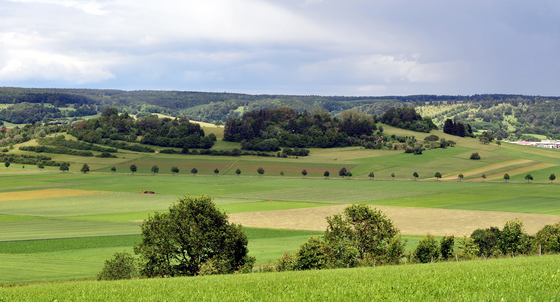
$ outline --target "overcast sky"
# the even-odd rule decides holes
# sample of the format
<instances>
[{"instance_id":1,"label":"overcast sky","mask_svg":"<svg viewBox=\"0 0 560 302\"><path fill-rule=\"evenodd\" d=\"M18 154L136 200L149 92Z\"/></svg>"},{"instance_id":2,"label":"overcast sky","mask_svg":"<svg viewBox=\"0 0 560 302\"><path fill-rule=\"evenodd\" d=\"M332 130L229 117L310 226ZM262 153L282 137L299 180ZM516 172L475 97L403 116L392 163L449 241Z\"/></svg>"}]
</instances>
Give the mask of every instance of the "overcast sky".
<instances>
[{"instance_id":1,"label":"overcast sky","mask_svg":"<svg viewBox=\"0 0 560 302\"><path fill-rule=\"evenodd\" d=\"M340 0L181 0L0 0L0 86L33 87L143 89L293 94L346 95L471 94L494 93L560 96L560 1L508 1Z\"/></svg>"}]
</instances>

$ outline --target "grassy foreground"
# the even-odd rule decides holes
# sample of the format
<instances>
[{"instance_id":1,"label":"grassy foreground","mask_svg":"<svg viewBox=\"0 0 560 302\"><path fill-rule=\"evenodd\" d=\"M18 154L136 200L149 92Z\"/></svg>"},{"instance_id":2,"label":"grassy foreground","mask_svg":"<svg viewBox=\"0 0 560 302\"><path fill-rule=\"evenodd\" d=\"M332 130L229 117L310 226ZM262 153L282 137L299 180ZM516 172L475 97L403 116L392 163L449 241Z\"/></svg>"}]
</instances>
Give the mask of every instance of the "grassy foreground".
<instances>
[{"instance_id":1,"label":"grassy foreground","mask_svg":"<svg viewBox=\"0 0 560 302\"><path fill-rule=\"evenodd\" d=\"M104 282L81 282L38 285L8 288L0 288L0 301L197 301L202 300L225 301L263 301L278 300L282 301L335 300L369 301L386 300L431 301L436 300L489 301L556 301L560 295L560 270L557 266L560 256L549 256L431 264L331 270L199 277L191 278L153 279Z\"/></svg>"}]
</instances>

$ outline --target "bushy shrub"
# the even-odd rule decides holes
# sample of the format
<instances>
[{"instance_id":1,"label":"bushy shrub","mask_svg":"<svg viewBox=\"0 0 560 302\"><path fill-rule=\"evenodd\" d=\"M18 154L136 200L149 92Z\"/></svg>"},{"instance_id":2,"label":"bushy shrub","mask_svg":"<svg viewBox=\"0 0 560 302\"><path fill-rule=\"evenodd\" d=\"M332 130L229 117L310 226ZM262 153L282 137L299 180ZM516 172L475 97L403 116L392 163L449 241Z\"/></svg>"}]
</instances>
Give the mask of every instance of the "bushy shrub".
<instances>
[{"instance_id":1,"label":"bushy shrub","mask_svg":"<svg viewBox=\"0 0 560 302\"><path fill-rule=\"evenodd\" d=\"M307 242L301 245L297 251L295 257L295 267L297 270L324 269L329 267L329 258L327 254L327 246L325 242L318 237L310 237Z\"/></svg>"},{"instance_id":2,"label":"bushy shrub","mask_svg":"<svg viewBox=\"0 0 560 302\"><path fill-rule=\"evenodd\" d=\"M440 243L440 247L441 257L443 260L447 260L453 257L454 240L454 236L445 236L441 239Z\"/></svg>"},{"instance_id":3,"label":"bushy shrub","mask_svg":"<svg viewBox=\"0 0 560 302\"><path fill-rule=\"evenodd\" d=\"M117 252L113 255L113 259L106 260L101 272L97 276L97 280L110 280L131 279L139 276L138 264L136 259L132 255L127 252Z\"/></svg>"},{"instance_id":4,"label":"bushy shrub","mask_svg":"<svg viewBox=\"0 0 560 302\"><path fill-rule=\"evenodd\" d=\"M420 239L419 243L414 251L414 259L421 263L427 263L437 261L439 257L440 253L440 248L438 243L431 234L425 237Z\"/></svg>"},{"instance_id":5,"label":"bushy shrub","mask_svg":"<svg viewBox=\"0 0 560 302\"><path fill-rule=\"evenodd\" d=\"M544 253L560 253L560 222L552 225L547 225L542 229L537 232L535 236L535 245L541 245L541 251Z\"/></svg>"},{"instance_id":6,"label":"bushy shrub","mask_svg":"<svg viewBox=\"0 0 560 302\"><path fill-rule=\"evenodd\" d=\"M294 255L289 252L286 252L277 260L276 265L276 269L278 272L295 270L296 266L296 259Z\"/></svg>"},{"instance_id":7,"label":"bushy shrub","mask_svg":"<svg viewBox=\"0 0 560 302\"><path fill-rule=\"evenodd\" d=\"M500 234L500 230L495 227L491 227L486 229L478 229L473 232L470 237L474 240L474 242L478 247L479 252L477 256L489 257L493 255L498 252L497 247Z\"/></svg>"}]
</instances>

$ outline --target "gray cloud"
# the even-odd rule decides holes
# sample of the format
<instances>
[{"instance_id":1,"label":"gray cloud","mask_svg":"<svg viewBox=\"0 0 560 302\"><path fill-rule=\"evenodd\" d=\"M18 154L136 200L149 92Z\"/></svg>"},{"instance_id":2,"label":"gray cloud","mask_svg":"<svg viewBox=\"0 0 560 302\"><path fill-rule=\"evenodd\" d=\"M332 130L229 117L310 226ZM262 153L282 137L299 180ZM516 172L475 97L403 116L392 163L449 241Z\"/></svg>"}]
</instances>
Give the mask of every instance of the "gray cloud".
<instances>
[{"instance_id":1,"label":"gray cloud","mask_svg":"<svg viewBox=\"0 0 560 302\"><path fill-rule=\"evenodd\" d=\"M560 4L554 1L527 2L519 1L432 1L292 0L280 1L246 0L152 1L110 0L0 0L0 86L117 88L124 89L165 89L248 92L255 93L373 95L429 93L438 94L512 93L559 95L560 54Z\"/></svg>"}]
</instances>

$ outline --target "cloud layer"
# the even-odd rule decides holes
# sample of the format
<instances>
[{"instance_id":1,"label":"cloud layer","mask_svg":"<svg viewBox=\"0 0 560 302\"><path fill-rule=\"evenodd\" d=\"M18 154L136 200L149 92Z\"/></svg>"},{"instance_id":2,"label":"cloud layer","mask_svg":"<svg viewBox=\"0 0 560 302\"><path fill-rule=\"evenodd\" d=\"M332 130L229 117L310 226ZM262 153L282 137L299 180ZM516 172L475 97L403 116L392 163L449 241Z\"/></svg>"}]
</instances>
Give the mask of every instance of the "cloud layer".
<instances>
[{"instance_id":1,"label":"cloud layer","mask_svg":"<svg viewBox=\"0 0 560 302\"><path fill-rule=\"evenodd\" d=\"M531 3L520 1L472 1L468 2L442 1L289 0L281 1L251 0L192 0L186 1L104 0L0 0L0 86L117 88L122 89L165 89L262 93L341 95L465 94L486 93L515 93L549 95L560 95L558 80L560 71L560 3L553 1Z\"/></svg>"}]
</instances>

